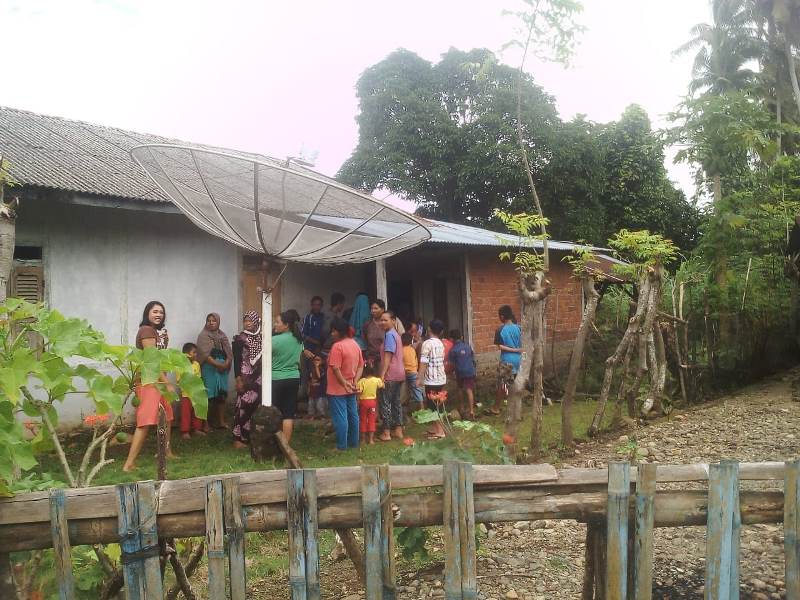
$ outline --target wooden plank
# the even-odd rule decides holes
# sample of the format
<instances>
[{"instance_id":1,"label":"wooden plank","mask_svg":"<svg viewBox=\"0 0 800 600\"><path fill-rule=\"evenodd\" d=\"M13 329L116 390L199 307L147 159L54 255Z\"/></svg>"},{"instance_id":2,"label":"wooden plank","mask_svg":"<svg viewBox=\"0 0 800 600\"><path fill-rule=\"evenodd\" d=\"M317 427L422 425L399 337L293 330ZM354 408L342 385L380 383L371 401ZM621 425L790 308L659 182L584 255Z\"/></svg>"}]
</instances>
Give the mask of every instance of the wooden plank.
<instances>
[{"instance_id":1,"label":"wooden plank","mask_svg":"<svg viewBox=\"0 0 800 600\"><path fill-rule=\"evenodd\" d=\"M304 475L302 470L289 470L288 475L287 503L288 525L289 557L289 574L292 600L307 600L306 573L305 542L303 516L303 489Z\"/></svg>"},{"instance_id":2,"label":"wooden plank","mask_svg":"<svg viewBox=\"0 0 800 600\"><path fill-rule=\"evenodd\" d=\"M474 490L476 523L528 521L547 519L571 519L583 522L595 519L605 520L607 494L601 491L558 494L538 488L525 488L514 490ZM708 499L707 492L701 490L669 491L658 492L655 501L655 527L706 525ZM411 493L392 496L400 511L394 526L402 527L441 525L443 516L443 498L439 493ZM742 491L740 495L742 523L746 525L783 522L783 491ZM364 525L361 500L357 495L320 500L318 526L322 529L359 528ZM8 552L52 547L49 522L0 527L0 547ZM118 542L117 517L96 519L70 520L70 538L73 545ZM245 507L245 530L250 531L287 530L287 507L286 502ZM205 516L203 510L183 514L158 516L158 528L162 538L205 536ZM69 498L67 494L67 511L69 515Z\"/></svg>"},{"instance_id":3,"label":"wooden plank","mask_svg":"<svg viewBox=\"0 0 800 600\"><path fill-rule=\"evenodd\" d=\"M607 554L608 541L605 521L599 522L596 523L596 530L594 540L594 546L593 550L595 567L595 574L596 578L595 585L595 595L594 600L605 600L606 596L606 584L608 567Z\"/></svg>"},{"instance_id":4,"label":"wooden plank","mask_svg":"<svg viewBox=\"0 0 800 600\"><path fill-rule=\"evenodd\" d=\"M225 532L227 536L231 600L246 600L245 537L243 514L239 490L239 481L237 477L223 479L223 484Z\"/></svg>"},{"instance_id":5,"label":"wooden plank","mask_svg":"<svg viewBox=\"0 0 800 600\"><path fill-rule=\"evenodd\" d=\"M270 470L208 476L159 482L159 515L180 514L193 511L203 511L207 483L223 477L236 476L240 478L240 492L243 506L287 502L286 470ZM534 465L475 465L475 488L487 488L558 481L558 473L550 464ZM65 490L67 501L67 516L68 520L106 517L116 519L116 492L112 485ZM44 522L49 524L49 500L46 492L36 492L0 499L0 524ZM318 498L361 493L361 467L337 467L317 470ZM390 466L393 490L442 486L442 469L436 465ZM587 469L585 474L594 477L594 470Z\"/></svg>"},{"instance_id":6,"label":"wooden plank","mask_svg":"<svg viewBox=\"0 0 800 600\"><path fill-rule=\"evenodd\" d=\"M654 498L656 487L656 465L650 464L641 464L638 469L637 486L635 502L636 517L633 572L634 590L634 599L639 600L650 600L652 596L653 553L654 505Z\"/></svg>"},{"instance_id":7,"label":"wooden plank","mask_svg":"<svg viewBox=\"0 0 800 600\"><path fill-rule=\"evenodd\" d=\"M303 471L303 522L304 530L306 574L307 596L309 600L319 600L321 595L320 584L318 539L319 539L318 524L318 514L316 480L315 471L308 469Z\"/></svg>"},{"instance_id":8,"label":"wooden plank","mask_svg":"<svg viewBox=\"0 0 800 600\"><path fill-rule=\"evenodd\" d=\"M49 491L50 497L51 519L52 539L55 558L56 575L58 582L59 596L60 600L73 600L75 596L75 585L72 567L68 524L65 509L65 495L63 489L53 489Z\"/></svg>"},{"instance_id":9,"label":"wooden plank","mask_svg":"<svg viewBox=\"0 0 800 600\"><path fill-rule=\"evenodd\" d=\"M218 479L207 483L205 512L206 528L206 545L208 568L208 596L210 600L225 600L226 589L225 580L224 522L223 509L223 481Z\"/></svg>"},{"instance_id":10,"label":"wooden plank","mask_svg":"<svg viewBox=\"0 0 800 600\"><path fill-rule=\"evenodd\" d=\"M159 545L157 526L157 500L153 481L138 482L137 489L138 494L137 505L139 518L140 542L142 550L151 549L155 550L143 562L144 577L146 582L146 598L156 600L163 598L163 585L159 553L155 552Z\"/></svg>"},{"instance_id":11,"label":"wooden plank","mask_svg":"<svg viewBox=\"0 0 800 600\"><path fill-rule=\"evenodd\" d=\"M119 539L122 555L121 561L123 570L124 584L127 600L145 600L145 583L143 575L143 563L137 560L127 561L125 556L133 554L140 550L139 520L137 504L137 483L119 484L117 488L119 498L118 517L118 527Z\"/></svg>"},{"instance_id":12,"label":"wooden plank","mask_svg":"<svg viewBox=\"0 0 800 600\"><path fill-rule=\"evenodd\" d=\"M626 462L610 462L608 472L608 484L607 529L607 555L606 594L607 600L626 600L627 594L628 530L630 483L630 465Z\"/></svg>"},{"instance_id":13,"label":"wooden plank","mask_svg":"<svg viewBox=\"0 0 800 600\"><path fill-rule=\"evenodd\" d=\"M444 477L443 504L443 531L445 555L445 576L444 587L446 600L456 600L462 598L461 577L461 564L460 535L458 513L460 491L458 483L458 462L448 461L443 465Z\"/></svg>"},{"instance_id":14,"label":"wooden plank","mask_svg":"<svg viewBox=\"0 0 800 600\"><path fill-rule=\"evenodd\" d=\"M710 600L720 600L739 597L738 572L738 527L735 513L737 512L738 480L736 476L737 464L731 461L723 461L719 464L711 465L709 474L707 540L705 597Z\"/></svg>"},{"instance_id":15,"label":"wooden plank","mask_svg":"<svg viewBox=\"0 0 800 600\"><path fill-rule=\"evenodd\" d=\"M471 464L463 462L459 464L458 476L459 496L458 501L461 562L461 588L463 600L477 600L477 582L475 522L473 487L473 472Z\"/></svg>"},{"instance_id":16,"label":"wooden plank","mask_svg":"<svg viewBox=\"0 0 800 600\"><path fill-rule=\"evenodd\" d=\"M161 578L156 513L156 500L154 484L151 480L136 483L122 484L118 486L118 539L122 552L121 561L123 568L123 576L128 600L160 600L163 596L163 586Z\"/></svg>"},{"instance_id":17,"label":"wooden plank","mask_svg":"<svg viewBox=\"0 0 800 600\"><path fill-rule=\"evenodd\" d=\"M800 600L800 484L800 459L786 462L784 489L785 500L784 505L784 538L786 599L791 600Z\"/></svg>"},{"instance_id":18,"label":"wooden plank","mask_svg":"<svg viewBox=\"0 0 800 600\"><path fill-rule=\"evenodd\" d=\"M735 461L725 460L721 462L729 467L731 471L731 478L728 491L731 502L732 518L731 531L731 565L730 586L727 598L734 600L738 599L740 595L740 578L739 573L740 551L741 521L741 516L739 498L738 463Z\"/></svg>"},{"instance_id":19,"label":"wooden plank","mask_svg":"<svg viewBox=\"0 0 800 600\"><path fill-rule=\"evenodd\" d=\"M366 598L370 600L382 600L383 594L383 566L382 559L380 489L378 483L379 475L378 468L374 466L362 466L362 491L361 498L364 533L366 585Z\"/></svg>"},{"instance_id":20,"label":"wooden plank","mask_svg":"<svg viewBox=\"0 0 800 600\"><path fill-rule=\"evenodd\" d=\"M378 484L380 497L381 515L381 551L382 573L382 584L383 600L396 600L396 569L394 557L394 540L393 527L394 517L392 509L392 497L391 482L388 465L380 465L378 469Z\"/></svg>"}]
</instances>

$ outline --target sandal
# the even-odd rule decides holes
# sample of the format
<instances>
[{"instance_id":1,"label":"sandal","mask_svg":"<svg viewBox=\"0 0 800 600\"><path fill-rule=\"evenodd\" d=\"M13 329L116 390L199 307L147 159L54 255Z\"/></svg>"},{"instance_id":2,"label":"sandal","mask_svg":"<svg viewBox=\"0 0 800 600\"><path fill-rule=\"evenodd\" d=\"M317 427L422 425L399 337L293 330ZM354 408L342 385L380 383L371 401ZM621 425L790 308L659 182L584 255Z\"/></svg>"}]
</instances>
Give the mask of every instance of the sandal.
<instances>
[{"instance_id":1,"label":"sandal","mask_svg":"<svg viewBox=\"0 0 800 600\"><path fill-rule=\"evenodd\" d=\"M490 416L498 416L502 413L496 408L488 408L483 411L483 415Z\"/></svg>"},{"instance_id":2,"label":"sandal","mask_svg":"<svg viewBox=\"0 0 800 600\"><path fill-rule=\"evenodd\" d=\"M446 436L446 434L436 434L428 432L426 435L426 438L431 441L439 440L440 439L444 439Z\"/></svg>"}]
</instances>

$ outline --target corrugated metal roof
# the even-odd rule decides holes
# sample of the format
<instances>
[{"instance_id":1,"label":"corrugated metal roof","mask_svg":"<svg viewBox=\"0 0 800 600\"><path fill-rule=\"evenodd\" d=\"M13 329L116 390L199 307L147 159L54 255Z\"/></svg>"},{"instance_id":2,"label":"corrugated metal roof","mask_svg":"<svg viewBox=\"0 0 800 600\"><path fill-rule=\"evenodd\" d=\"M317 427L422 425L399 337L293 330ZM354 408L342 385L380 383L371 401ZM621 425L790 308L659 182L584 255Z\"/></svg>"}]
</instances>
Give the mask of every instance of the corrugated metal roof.
<instances>
[{"instance_id":1,"label":"corrugated metal roof","mask_svg":"<svg viewBox=\"0 0 800 600\"><path fill-rule=\"evenodd\" d=\"M189 145L216 151L231 152L272 164L282 164L277 159L263 155L190 143L157 135L147 134L4 107L0 107L0 155L8 161L11 174L21 184L118 198L167 203L169 199L131 158L130 151L134 146L145 144L166 144ZM517 244L515 237L471 226L427 219L423 219L433 235L429 243L497 247ZM549 244L550 249L558 251L571 251L577 244L551 240ZM297 165L291 165L296 169L309 172L324 179L330 178ZM542 248L541 242L535 242L532 247ZM602 248L596 248L603 253L608 251Z\"/></svg>"}]
</instances>

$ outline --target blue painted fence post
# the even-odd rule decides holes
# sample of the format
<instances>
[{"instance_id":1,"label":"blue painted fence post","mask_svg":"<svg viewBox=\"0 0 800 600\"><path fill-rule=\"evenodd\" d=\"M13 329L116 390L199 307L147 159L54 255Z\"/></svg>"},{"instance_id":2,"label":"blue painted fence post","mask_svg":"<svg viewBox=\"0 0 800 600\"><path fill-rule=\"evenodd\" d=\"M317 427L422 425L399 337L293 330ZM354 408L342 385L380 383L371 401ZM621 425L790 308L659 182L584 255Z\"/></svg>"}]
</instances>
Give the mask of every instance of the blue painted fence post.
<instances>
[{"instance_id":1,"label":"blue painted fence post","mask_svg":"<svg viewBox=\"0 0 800 600\"><path fill-rule=\"evenodd\" d=\"M319 575L318 527L318 517L316 472L312 470L298 470L287 471L287 497L290 581L292 593L292 600L319 600L321 593Z\"/></svg>"},{"instance_id":2,"label":"blue painted fence post","mask_svg":"<svg viewBox=\"0 0 800 600\"><path fill-rule=\"evenodd\" d=\"M628 542L629 500L630 494L630 465L626 462L611 462L608 466L607 536L607 549L606 600L626 600L627 596Z\"/></svg>"},{"instance_id":3,"label":"blue painted fence post","mask_svg":"<svg viewBox=\"0 0 800 600\"><path fill-rule=\"evenodd\" d=\"M785 463L784 495L784 533L786 600L800 600L800 516L799 512L800 504L800 460L793 460Z\"/></svg>"},{"instance_id":4,"label":"blue painted fence post","mask_svg":"<svg viewBox=\"0 0 800 600\"><path fill-rule=\"evenodd\" d=\"M122 552L121 559L126 592L128 600L161 600L163 596L163 586L160 567L158 538L156 524L157 519L155 487L152 481L117 485L118 499L118 530Z\"/></svg>"},{"instance_id":5,"label":"blue painted fence post","mask_svg":"<svg viewBox=\"0 0 800 600\"><path fill-rule=\"evenodd\" d=\"M365 562L366 584L366 600L382 600L383 596L382 528L381 497L379 482L379 469L375 466L362 466L362 515L364 527Z\"/></svg>"},{"instance_id":6,"label":"blue painted fence post","mask_svg":"<svg viewBox=\"0 0 800 600\"><path fill-rule=\"evenodd\" d=\"M738 474L738 463L734 461L722 461L718 464L709 465L709 476L705 598L709 600L733 600L739 598L739 552L740 520Z\"/></svg>"}]
</instances>

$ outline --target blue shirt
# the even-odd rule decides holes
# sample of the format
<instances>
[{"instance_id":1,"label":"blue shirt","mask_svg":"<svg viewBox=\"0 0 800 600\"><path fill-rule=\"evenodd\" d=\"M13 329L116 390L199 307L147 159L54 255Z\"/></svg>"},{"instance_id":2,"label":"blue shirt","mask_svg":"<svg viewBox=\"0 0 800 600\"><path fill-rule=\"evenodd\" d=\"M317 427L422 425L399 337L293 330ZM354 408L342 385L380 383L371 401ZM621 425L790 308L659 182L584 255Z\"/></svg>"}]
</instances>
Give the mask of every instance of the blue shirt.
<instances>
[{"instance_id":1,"label":"blue shirt","mask_svg":"<svg viewBox=\"0 0 800 600\"><path fill-rule=\"evenodd\" d=\"M463 340L458 340L448 354L448 361L454 366L456 374L459 378L474 378L476 373L473 348Z\"/></svg>"},{"instance_id":2,"label":"blue shirt","mask_svg":"<svg viewBox=\"0 0 800 600\"><path fill-rule=\"evenodd\" d=\"M306 349L313 352L318 352L323 341L322 336L323 323L325 318L324 313L321 312L317 314L309 313L304 318L301 328L301 335L304 337L310 337L320 341L320 346L315 345L307 342L304 344Z\"/></svg>"},{"instance_id":3,"label":"blue shirt","mask_svg":"<svg viewBox=\"0 0 800 600\"><path fill-rule=\"evenodd\" d=\"M494 341L495 345L503 345L512 348L521 348L521 329L517 324L511 323L506 323L497 329ZM507 352L501 350L500 361L512 365L512 372L515 373L519 370L521 359L521 353Z\"/></svg>"}]
</instances>

